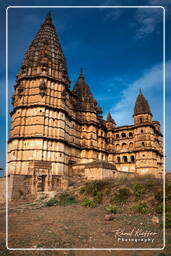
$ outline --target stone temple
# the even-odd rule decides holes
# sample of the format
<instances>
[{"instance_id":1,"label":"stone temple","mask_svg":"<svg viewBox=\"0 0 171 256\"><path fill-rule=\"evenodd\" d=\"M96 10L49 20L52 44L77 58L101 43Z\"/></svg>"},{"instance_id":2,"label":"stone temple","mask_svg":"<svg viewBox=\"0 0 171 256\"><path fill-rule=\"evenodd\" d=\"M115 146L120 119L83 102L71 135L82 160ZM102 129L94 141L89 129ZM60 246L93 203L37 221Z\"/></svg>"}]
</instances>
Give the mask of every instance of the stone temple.
<instances>
[{"instance_id":1,"label":"stone temple","mask_svg":"<svg viewBox=\"0 0 171 256\"><path fill-rule=\"evenodd\" d=\"M162 135L160 131L160 122L152 120L152 115L149 104L140 89L136 100L133 115L134 121L134 125L118 126L117 125L109 112L106 120L103 119L102 110L94 98L89 87L86 83L82 69L73 89L70 89L70 82L66 64L66 60L56 32L55 27L52 22L52 18L49 12L24 57L24 60L19 73L17 74L14 94L12 98L13 106L10 135L8 147L8 166L9 186L13 187L17 184L21 184L26 191L21 193L29 193L34 194L41 191L55 191L60 187L67 187L72 179L76 182L81 177L89 180L94 179L113 178L123 175L140 175L149 174L158 177L162 174L163 168L163 156Z\"/></svg>"}]
</instances>

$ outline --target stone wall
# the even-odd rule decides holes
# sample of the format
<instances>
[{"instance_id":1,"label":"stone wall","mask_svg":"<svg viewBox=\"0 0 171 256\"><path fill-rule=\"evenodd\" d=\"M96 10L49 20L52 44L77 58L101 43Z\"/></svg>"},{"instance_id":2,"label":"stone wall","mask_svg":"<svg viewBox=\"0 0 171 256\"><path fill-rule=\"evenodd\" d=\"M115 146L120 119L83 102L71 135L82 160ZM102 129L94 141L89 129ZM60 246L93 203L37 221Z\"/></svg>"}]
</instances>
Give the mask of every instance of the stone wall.
<instances>
[{"instance_id":1,"label":"stone wall","mask_svg":"<svg viewBox=\"0 0 171 256\"><path fill-rule=\"evenodd\" d=\"M8 197L8 201L15 200L25 199L30 197L31 195L31 176L27 175L9 175L7 179L8 179L8 193L7 191ZM5 203L6 199L6 177L4 176L2 177L0 177L0 194L1 194L0 198L0 202L1 204Z\"/></svg>"},{"instance_id":2,"label":"stone wall","mask_svg":"<svg viewBox=\"0 0 171 256\"><path fill-rule=\"evenodd\" d=\"M85 168L85 177L89 180L96 180L109 179L113 179L115 175L115 172L114 171L110 169L98 168Z\"/></svg>"}]
</instances>

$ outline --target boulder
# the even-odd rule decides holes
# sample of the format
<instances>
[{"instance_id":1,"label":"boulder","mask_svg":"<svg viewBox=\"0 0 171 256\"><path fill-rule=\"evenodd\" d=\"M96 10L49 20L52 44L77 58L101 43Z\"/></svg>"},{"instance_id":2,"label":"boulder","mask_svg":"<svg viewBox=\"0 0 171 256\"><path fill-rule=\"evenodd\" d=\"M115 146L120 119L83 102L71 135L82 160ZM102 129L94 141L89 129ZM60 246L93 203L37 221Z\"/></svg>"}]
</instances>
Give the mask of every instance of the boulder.
<instances>
[{"instance_id":1,"label":"boulder","mask_svg":"<svg viewBox=\"0 0 171 256\"><path fill-rule=\"evenodd\" d=\"M152 219L152 223L155 224L159 224L159 218L155 216L153 216Z\"/></svg>"},{"instance_id":2,"label":"boulder","mask_svg":"<svg viewBox=\"0 0 171 256\"><path fill-rule=\"evenodd\" d=\"M105 221L109 221L113 220L115 216L113 215L115 214L108 214L106 215L105 215L104 219Z\"/></svg>"}]
</instances>

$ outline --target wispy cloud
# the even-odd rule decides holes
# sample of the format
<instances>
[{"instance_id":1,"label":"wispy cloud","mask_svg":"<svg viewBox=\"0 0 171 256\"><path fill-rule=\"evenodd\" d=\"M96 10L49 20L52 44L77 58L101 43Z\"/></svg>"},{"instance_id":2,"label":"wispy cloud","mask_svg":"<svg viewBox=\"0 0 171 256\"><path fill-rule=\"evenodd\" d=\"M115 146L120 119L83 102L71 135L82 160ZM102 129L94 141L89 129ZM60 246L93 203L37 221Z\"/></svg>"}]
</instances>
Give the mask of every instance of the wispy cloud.
<instances>
[{"instance_id":1,"label":"wispy cloud","mask_svg":"<svg viewBox=\"0 0 171 256\"><path fill-rule=\"evenodd\" d=\"M38 24L42 22L42 18L36 15L30 14L28 16L27 14L25 18L26 20L26 21L30 23L33 23L36 24L34 23Z\"/></svg>"},{"instance_id":2,"label":"wispy cloud","mask_svg":"<svg viewBox=\"0 0 171 256\"><path fill-rule=\"evenodd\" d=\"M157 30L157 25L162 22L163 15L162 14L162 8L138 8L135 16L136 21L133 25L132 23L131 26L134 25L135 29L135 39L142 39L146 37Z\"/></svg>"},{"instance_id":3,"label":"wispy cloud","mask_svg":"<svg viewBox=\"0 0 171 256\"><path fill-rule=\"evenodd\" d=\"M119 19L122 15L124 11L124 9L114 8L112 9L108 9L108 11L104 16L103 21L105 22L109 20L111 21L115 21Z\"/></svg>"},{"instance_id":4,"label":"wispy cloud","mask_svg":"<svg viewBox=\"0 0 171 256\"><path fill-rule=\"evenodd\" d=\"M148 98L155 118L159 118L161 122L162 120L162 102L163 80L163 71L162 64L158 64L150 69L151 70L146 70L142 76L137 80L128 85L126 89L122 91L120 101L111 109L112 113L119 125L123 124L127 124L131 122L132 122L132 118L134 104L140 87L141 88L142 88L144 95ZM168 70L171 69L171 61L168 61L166 65ZM171 73L167 73L167 81L171 81Z\"/></svg>"}]
</instances>

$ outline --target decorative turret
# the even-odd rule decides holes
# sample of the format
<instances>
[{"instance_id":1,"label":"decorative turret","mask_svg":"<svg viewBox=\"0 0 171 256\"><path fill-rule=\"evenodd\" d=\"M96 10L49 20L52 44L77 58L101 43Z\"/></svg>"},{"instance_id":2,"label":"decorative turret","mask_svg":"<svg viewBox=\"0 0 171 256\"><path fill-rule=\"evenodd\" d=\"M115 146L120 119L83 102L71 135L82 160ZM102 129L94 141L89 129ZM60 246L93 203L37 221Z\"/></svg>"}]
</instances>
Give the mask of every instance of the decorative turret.
<instances>
[{"instance_id":1,"label":"decorative turret","mask_svg":"<svg viewBox=\"0 0 171 256\"><path fill-rule=\"evenodd\" d=\"M140 124L146 122L151 122L152 115L151 112L150 107L148 102L142 93L141 88L139 91L139 95L137 97L134 109L134 120L135 124Z\"/></svg>"},{"instance_id":2,"label":"decorative turret","mask_svg":"<svg viewBox=\"0 0 171 256\"><path fill-rule=\"evenodd\" d=\"M88 112L87 111L93 112L97 114L101 114L102 112L100 107L98 105L97 107L97 102L94 98L91 92L89 87L86 83L84 77L82 68L81 67L80 74L76 83L72 91L74 95L76 95L78 98L78 100L75 106L76 110Z\"/></svg>"},{"instance_id":3,"label":"decorative turret","mask_svg":"<svg viewBox=\"0 0 171 256\"><path fill-rule=\"evenodd\" d=\"M116 124L114 119L112 117L109 111L108 113L106 123L106 127L109 129L115 128Z\"/></svg>"},{"instance_id":4,"label":"decorative turret","mask_svg":"<svg viewBox=\"0 0 171 256\"><path fill-rule=\"evenodd\" d=\"M27 77L33 77L38 76L47 77L51 77L60 82L63 82L68 88L70 82L68 76L65 59L58 37L56 33L55 27L52 23L51 13L49 12L42 25L40 29L36 35L29 48L25 55L24 61L21 67L20 73L17 76L18 80Z\"/></svg>"}]
</instances>

